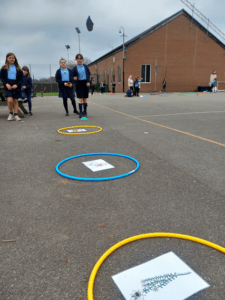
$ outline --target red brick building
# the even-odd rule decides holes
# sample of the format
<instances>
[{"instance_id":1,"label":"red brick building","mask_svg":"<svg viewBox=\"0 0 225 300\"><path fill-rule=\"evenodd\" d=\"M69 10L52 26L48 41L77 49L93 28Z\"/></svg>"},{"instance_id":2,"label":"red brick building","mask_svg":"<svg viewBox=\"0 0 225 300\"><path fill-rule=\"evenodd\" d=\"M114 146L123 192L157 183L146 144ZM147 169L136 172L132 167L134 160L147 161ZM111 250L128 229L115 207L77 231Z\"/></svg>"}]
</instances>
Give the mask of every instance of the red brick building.
<instances>
[{"instance_id":1,"label":"red brick building","mask_svg":"<svg viewBox=\"0 0 225 300\"><path fill-rule=\"evenodd\" d=\"M216 69L217 76L217 80L224 83L219 83L219 89L225 89L225 45L189 14L184 10L182 10L147 30L125 43L126 50L124 64L124 92L128 89L127 83L129 75L133 75L133 79L138 76L143 78L141 86L141 92L149 92L160 91L162 88L162 81L166 78L168 92L196 91L199 86L208 86L210 81L210 76ZM111 84L114 79L116 86L116 92L123 92L123 44L88 65L92 74L98 74L98 82L104 80L112 91ZM157 65L157 74L155 70Z\"/></svg>"}]
</instances>

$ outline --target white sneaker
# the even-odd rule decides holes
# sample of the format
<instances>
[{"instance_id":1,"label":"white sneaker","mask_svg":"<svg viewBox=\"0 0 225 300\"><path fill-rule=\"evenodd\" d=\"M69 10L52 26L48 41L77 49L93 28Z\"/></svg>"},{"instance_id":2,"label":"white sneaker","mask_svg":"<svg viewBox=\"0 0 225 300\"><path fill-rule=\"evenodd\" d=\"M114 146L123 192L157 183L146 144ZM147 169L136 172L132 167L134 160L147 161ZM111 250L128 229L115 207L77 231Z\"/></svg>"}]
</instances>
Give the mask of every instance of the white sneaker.
<instances>
[{"instance_id":1,"label":"white sneaker","mask_svg":"<svg viewBox=\"0 0 225 300\"><path fill-rule=\"evenodd\" d=\"M8 119L8 121L12 121L13 119L13 114L9 114L7 121Z\"/></svg>"},{"instance_id":2,"label":"white sneaker","mask_svg":"<svg viewBox=\"0 0 225 300\"><path fill-rule=\"evenodd\" d=\"M14 117L16 121L21 121L21 120L18 115L15 115Z\"/></svg>"}]
</instances>

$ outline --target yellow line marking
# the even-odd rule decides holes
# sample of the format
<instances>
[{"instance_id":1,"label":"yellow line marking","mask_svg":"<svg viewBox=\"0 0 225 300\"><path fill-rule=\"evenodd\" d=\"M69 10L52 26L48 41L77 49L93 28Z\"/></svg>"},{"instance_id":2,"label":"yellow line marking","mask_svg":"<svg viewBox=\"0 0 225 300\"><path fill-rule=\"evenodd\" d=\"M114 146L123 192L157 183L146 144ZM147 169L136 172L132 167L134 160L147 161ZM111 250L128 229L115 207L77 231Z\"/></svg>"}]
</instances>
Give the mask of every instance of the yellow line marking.
<instances>
[{"instance_id":1,"label":"yellow line marking","mask_svg":"<svg viewBox=\"0 0 225 300\"><path fill-rule=\"evenodd\" d=\"M152 122L146 120L133 116L127 114L119 111L113 110L115 109L108 108L99 104L94 103L92 102L88 102L94 104L103 108L116 112L121 114L138 120L154 125L167 129L184 134L209 142L225 147L225 144L224 144L211 140L198 136L194 135L190 133L179 130L166 126Z\"/></svg>"}]
</instances>

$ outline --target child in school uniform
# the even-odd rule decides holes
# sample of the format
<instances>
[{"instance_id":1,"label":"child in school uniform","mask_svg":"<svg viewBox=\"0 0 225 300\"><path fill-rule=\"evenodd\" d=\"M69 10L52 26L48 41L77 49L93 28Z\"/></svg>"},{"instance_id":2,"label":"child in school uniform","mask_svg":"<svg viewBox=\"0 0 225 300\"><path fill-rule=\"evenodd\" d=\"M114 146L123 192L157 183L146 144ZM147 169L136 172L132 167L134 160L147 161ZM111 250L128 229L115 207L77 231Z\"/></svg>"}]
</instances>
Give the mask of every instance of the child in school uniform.
<instances>
[{"instance_id":1,"label":"child in school uniform","mask_svg":"<svg viewBox=\"0 0 225 300\"><path fill-rule=\"evenodd\" d=\"M32 115L33 115L32 110L31 95L32 81L29 70L27 66L23 66L22 69L23 73L24 77L23 75L22 85L22 89L26 96L28 104L29 110L29 114Z\"/></svg>"},{"instance_id":2,"label":"child in school uniform","mask_svg":"<svg viewBox=\"0 0 225 300\"><path fill-rule=\"evenodd\" d=\"M114 81L113 80L112 87L112 93L115 93L115 87L116 85Z\"/></svg>"},{"instance_id":3,"label":"child in school uniform","mask_svg":"<svg viewBox=\"0 0 225 300\"><path fill-rule=\"evenodd\" d=\"M95 84L94 77L91 77L91 94L93 95L95 88Z\"/></svg>"},{"instance_id":4,"label":"child in school uniform","mask_svg":"<svg viewBox=\"0 0 225 300\"><path fill-rule=\"evenodd\" d=\"M3 83L5 92L5 96L7 99L8 103L9 115L7 120L12 122L13 118L13 109L14 111L14 119L17 121L21 121L21 120L18 115L18 99L21 98L21 87L23 75L23 73L18 63L16 56L12 53L7 53L6 58L5 65L2 67L0 76Z\"/></svg>"},{"instance_id":5,"label":"child in school uniform","mask_svg":"<svg viewBox=\"0 0 225 300\"><path fill-rule=\"evenodd\" d=\"M66 60L64 59L62 59L59 61L60 65L60 69L57 70L55 76L56 81L58 84L59 89L59 93L58 97L63 98L63 104L66 112L66 116L69 116L68 107L67 98L70 98L74 111L74 113L78 114L78 112L76 108L75 96L74 89L74 81L72 71L66 67Z\"/></svg>"},{"instance_id":6,"label":"child in school uniform","mask_svg":"<svg viewBox=\"0 0 225 300\"><path fill-rule=\"evenodd\" d=\"M79 116L80 118L85 117L87 117L87 99L89 94L90 80L90 71L88 67L84 64L82 63L83 61L83 57L81 54L77 54L75 58L77 63L77 64L72 70L72 71L76 85L76 88L77 98L79 98ZM84 111L82 111L82 106L84 107Z\"/></svg>"},{"instance_id":7,"label":"child in school uniform","mask_svg":"<svg viewBox=\"0 0 225 300\"><path fill-rule=\"evenodd\" d=\"M104 90L104 85L103 80L100 84L101 94L103 94Z\"/></svg>"}]
</instances>

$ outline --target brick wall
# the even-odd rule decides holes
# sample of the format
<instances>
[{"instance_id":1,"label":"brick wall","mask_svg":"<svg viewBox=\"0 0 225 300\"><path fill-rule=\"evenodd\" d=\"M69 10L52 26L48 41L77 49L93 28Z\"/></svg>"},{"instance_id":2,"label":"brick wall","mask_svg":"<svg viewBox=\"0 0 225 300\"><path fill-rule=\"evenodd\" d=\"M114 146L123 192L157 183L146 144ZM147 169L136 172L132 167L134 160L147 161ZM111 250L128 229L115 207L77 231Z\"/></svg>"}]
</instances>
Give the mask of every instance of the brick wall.
<instances>
[{"instance_id":1,"label":"brick wall","mask_svg":"<svg viewBox=\"0 0 225 300\"><path fill-rule=\"evenodd\" d=\"M129 75L141 77L141 64L151 64L151 83L142 83L141 88L141 92L154 92L156 87L156 91L162 90L162 81L166 76L167 86L167 91L171 92L178 91L192 91L197 90L198 85L209 86L210 76L215 69L217 72L217 77L218 81L225 81L225 50L211 38L207 36L200 28L195 25L184 15L180 15L154 32L127 48L125 64L125 92L127 89L127 80ZM122 92L122 82L118 85L118 65L121 65L121 80L123 79L122 74L122 51L103 60L97 64L97 72L94 65L90 67L91 72L96 73L101 72L103 81L104 69L110 77L110 68L113 68L115 76L116 92ZM157 78L155 75L155 66L156 58L158 67ZM115 57L115 63L113 63L113 57Z\"/></svg>"}]
</instances>

